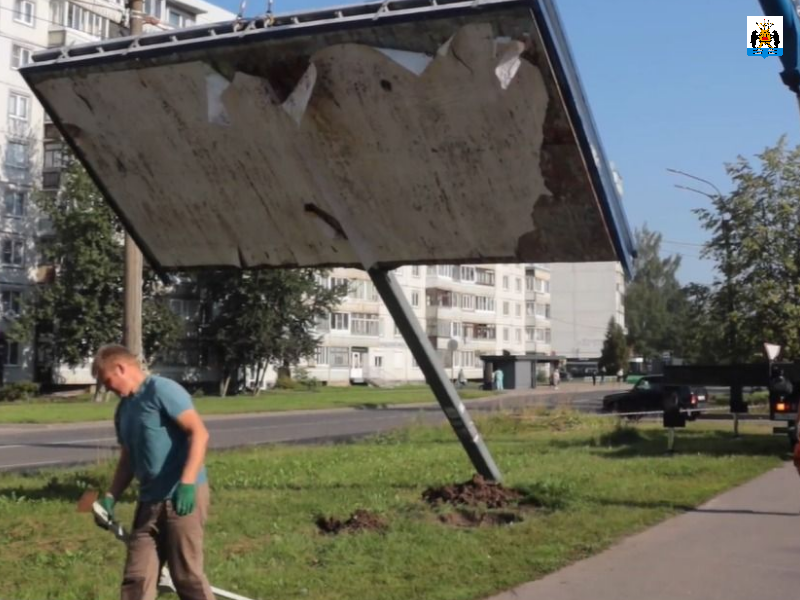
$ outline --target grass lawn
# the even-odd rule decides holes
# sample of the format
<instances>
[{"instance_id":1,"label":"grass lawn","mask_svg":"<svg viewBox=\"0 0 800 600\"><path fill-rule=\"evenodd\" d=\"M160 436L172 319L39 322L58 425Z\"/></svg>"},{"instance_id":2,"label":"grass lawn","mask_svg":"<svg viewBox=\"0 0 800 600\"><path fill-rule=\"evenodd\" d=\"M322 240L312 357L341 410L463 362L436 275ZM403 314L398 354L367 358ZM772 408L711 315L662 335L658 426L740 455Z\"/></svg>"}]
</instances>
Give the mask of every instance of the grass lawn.
<instances>
[{"instance_id":1,"label":"grass lawn","mask_svg":"<svg viewBox=\"0 0 800 600\"><path fill-rule=\"evenodd\" d=\"M391 389L379 389L363 386L347 387L325 387L315 391L271 391L255 396L244 395L225 397L206 396L193 399L201 415L232 414L355 407L377 407L393 404L408 404L436 401L428 386L407 386ZM0 403L0 423L69 423L108 420L112 419L117 400L112 394L108 403L93 403L90 397L60 401L46 401L36 400L28 402ZM466 400L490 396L495 392L474 389L460 390L461 397Z\"/></svg>"},{"instance_id":2,"label":"grass lawn","mask_svg":"<svg viewBox=\"0 0 800 600\"><path fill-rule=\"evenodd\" d=\"M352 444L258 448L212 453L207 461L213 490L212 513L207 530L207 568L212 584L257 599L302 599L461 600L478 599L545 574L601 550L619 539L696 505L781 463L786 441L753 424L743 427L743 439L731 440L729 424L695 423L678 433L677 456L665 457L665 432L651 424L615 429L612 420L561 412L518 417L494 416L478 421L508 486L522 490L537 507L519 510L523 520L512 525L461 527L446 524L439 518L455 509L432 509L420 497L427 487L468 481L473 471L449 428L412 428ZM0 597L21 600L97 600L117 597L124 549L110 534L95 527L89 515L75 513L75 502L84 488L106 486L112 467L103 463L83 470L0 475ZM315 523L317 516L347 517L357 509L373 511L387 522L387 530L322 535ZM126 524L132 517L132 497L123 499L118 512Z\"/></svg>"}]
</instances>

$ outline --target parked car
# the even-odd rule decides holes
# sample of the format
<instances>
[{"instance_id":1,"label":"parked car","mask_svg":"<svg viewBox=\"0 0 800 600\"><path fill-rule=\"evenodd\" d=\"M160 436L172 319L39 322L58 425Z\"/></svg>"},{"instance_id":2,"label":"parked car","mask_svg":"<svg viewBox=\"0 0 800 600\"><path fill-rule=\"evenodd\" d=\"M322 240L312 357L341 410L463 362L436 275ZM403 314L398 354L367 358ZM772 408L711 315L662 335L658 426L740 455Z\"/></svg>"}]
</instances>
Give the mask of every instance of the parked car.
<instances>
[{"instance_id":1,"label":"parked car","mask_svg":"<svg viewBox=\"0 0 800 600\"><path fill-rule=\"evenodd\" d=\"M641 378L630 391L606 395L602 401L603 412L636 413L664 410L665 402L673 393L677 393L678 401L680 408L688 411L687 418L691 420L695 419L698 413L691 410L700 407L700 403L705 403L708 397L706 388L683 385L665 385L663 375L649 375ZM641 418L636 415L630 415L630 419Z\"/></svg>"}]
</instances>

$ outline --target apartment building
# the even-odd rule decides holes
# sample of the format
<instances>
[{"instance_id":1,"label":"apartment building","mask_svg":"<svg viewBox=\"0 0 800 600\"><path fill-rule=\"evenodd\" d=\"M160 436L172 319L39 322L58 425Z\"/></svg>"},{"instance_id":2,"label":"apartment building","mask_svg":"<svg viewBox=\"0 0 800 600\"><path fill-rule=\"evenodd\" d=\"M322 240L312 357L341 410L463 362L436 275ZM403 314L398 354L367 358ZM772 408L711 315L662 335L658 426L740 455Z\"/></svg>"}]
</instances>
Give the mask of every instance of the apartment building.
<instances>
[{"instance_id":1,"label":"apartment building","mask_svg":"<svg viewBox=\"0 0 800 600\"><path fill-rule=\"evenodd\" d=\"M595 262L591 263L557 263L549 265L552 281L550 291L552 303L551 315L552 329L552 349L558 354L572 358L591 359L600 357L609 320L613 317L624 329L625 325L624 296L625 292L625 277L621 265L616 262Z\"/></svg>"},{"instance_id":2,"label":"apartment building","mask_svg":"<svg viewBox=\"0 0 800 600\"><path fill-rule=\"evenodd\" d=\"M525 354L551 354L552 350L551 292L551 272L547 265L540 264L526 265L525 273L526 277L525 286L525 312L526 318L525 341Z\"/></svg>"},{"instance_id":3,"label":"apartment building","mask_svg":"<svg viewBox=\"0 0 800 600\"><path fill-rule=\"evenodd\" d=\"M126 33L126 13L123 0L0 0L0 111L7 116L0 130L0 190L2 227L0 231L0 331L6 332L19 310L21 299L29 287L44 275L38 270L37 239L46 226L37 214L30 196L37 190L52 191L58 189L61 167L62 141L17 70L30 61L34 52L50 47L78 44L121 35ZM148 14L144 28L148 31L190 26L196 23L224 21L235 17L232 13L201 0L149 0L145 8ZM32 348L9 342L4 345L3 365L6 381L33 379L37 361Z\"/></svg>"},{"instance_id":4,"label":"apartment building","mask_svg":"<svg viewBox=\"0 0 800 600\"><path fill-rule=\"evenodd\" d=\"M522 265L439 265L435 266L405 266L394 271L414 312L450 376L455 378L462 369L466 378L477 379L483 376L482 354L525 353L525 294L524 290L525 270ZM365 272L354 269L334 269L330 275L329 285L348 284L348 297L319 329L323 339L315 357L308 362L310 375L331 383L344 383L368 380L403 381L420 381L424 378L387 310Z\"/></svg>"}]
</instances>

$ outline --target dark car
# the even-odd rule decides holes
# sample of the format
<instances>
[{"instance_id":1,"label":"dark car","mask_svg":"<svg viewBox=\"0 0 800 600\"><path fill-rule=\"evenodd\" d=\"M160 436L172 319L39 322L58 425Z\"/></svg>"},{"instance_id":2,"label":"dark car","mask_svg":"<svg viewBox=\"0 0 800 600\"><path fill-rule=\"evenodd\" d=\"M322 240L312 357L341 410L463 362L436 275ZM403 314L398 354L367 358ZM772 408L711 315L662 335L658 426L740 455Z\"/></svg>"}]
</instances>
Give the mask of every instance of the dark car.
<instances>
[{"instance_id":1,"label":"dark car","mask_svg":"<svg viewBox=\"0 0 800 600\"><path fill-rule=\"evenodd\" d=\"M698 413L691 410L699 408L700 402L705 402L707 398L707 393L704 388L696 388L686 385L665 385L663 375L648 375L640 379L632 389L626 392L611 394L604 397L602 401L603 412L638 413L660 411L664 409L666 401L676 394L680 408L689 411L687 415L688 419L695 419ZM640 418L634 414L629 418Z\"/></svg>"}]
</instances>

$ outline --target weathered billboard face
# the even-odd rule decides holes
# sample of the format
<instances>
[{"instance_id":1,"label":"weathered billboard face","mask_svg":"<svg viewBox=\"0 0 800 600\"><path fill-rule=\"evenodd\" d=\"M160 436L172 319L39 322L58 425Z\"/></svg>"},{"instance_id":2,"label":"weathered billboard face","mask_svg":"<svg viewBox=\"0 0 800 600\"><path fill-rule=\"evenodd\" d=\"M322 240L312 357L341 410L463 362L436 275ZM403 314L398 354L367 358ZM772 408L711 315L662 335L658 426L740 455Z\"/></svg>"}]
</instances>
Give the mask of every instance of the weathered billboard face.
<instances>
[{"instance_id":1,"label":"weathered billboard face","mask_svg":"<svg viewBox=\"0 0 800 600\"><path fill-rule=\"evenodd\" d=\"M135 44L123 39L41 55L23 74L151 262L164 269L208 266L277 267L326 265L389 266L414 263L559 262L619 260L627 266L631 251L629 231L554 13L548 3L505 1L421 7L419 2L358 6L338 11L211 27L145 37Z\"/></svg>"}]
</instances>

